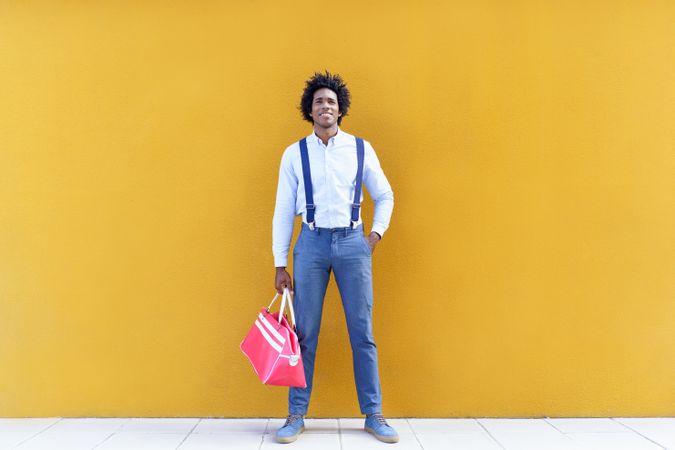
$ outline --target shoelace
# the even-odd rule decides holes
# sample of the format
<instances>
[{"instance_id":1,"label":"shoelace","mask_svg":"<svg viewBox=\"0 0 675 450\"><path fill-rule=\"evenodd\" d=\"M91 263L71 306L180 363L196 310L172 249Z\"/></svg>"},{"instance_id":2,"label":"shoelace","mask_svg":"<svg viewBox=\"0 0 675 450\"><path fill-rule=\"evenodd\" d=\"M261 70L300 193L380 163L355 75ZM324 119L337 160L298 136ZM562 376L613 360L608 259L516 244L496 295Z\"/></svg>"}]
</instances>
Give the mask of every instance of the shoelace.
<instances>
[{"instance_id":1,"label":"shoelace","mask_svg":"<svg viewBox=\"0 0 675 450\"><path fill-rule=\"evenodd\" d=\"M289 415L284 425L284 427L285 427L301 419L302 419L302 415Z\"/></svg>"},{"instance_id":2,"label":"shoelace","mask_svg":"<svg viewBox=\"0 0 675 450\"><path fill-rule=\"evenodd\" d=\"M374 414L369 417L372 417L376 419L378 423L383 425L388 426L386 420L382 414Z\"/></svg>"}]
</instances>

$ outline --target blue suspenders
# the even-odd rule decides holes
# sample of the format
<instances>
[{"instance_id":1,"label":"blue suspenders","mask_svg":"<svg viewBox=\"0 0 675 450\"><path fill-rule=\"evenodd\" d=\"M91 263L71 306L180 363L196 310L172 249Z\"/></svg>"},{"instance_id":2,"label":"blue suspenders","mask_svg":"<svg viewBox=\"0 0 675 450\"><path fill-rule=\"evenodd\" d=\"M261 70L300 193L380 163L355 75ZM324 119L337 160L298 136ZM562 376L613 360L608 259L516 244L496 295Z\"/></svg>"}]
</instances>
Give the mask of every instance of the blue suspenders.
<instances>
[{"instance_id":1,"label":"blue suspenders","mask_svg":"<svg viewBox=\"0 0 675 450\"><path fill-rule=\"evenodd\" d=\"M364 164L364 144L362 138L355 137L357 148L357 171L355 189L354 200L352 208L351 225L352 229L356 228L359 218L361 190L362 188L362 183Z\"/></svg>"},{"instance_id":2,"label":"blue suspenders","mask_svg":"<svg viewBox=\"0 0 675 450\"><path fill-rule=\"evenodd\" d=\"M302 164L302 168L306 201L306 218L308 225L311 230L314 230L314 220L315 206L313 202L313 193L311 181L311 176L307 146L305 137L300 142L300 149Z\"/></svg>"},{"instance_id":3,"label":"blue suspenders","mask_svg":"<svg viewBox=\"0 0 675 450\"><path fill-rule=\"evenodd\" d=\"M306 218L308 225L311 230L315 230L315 222L314 218L315 210L315 205L313 201L313 192L311 180L311 174L306 139L306 137L299 141L306 201ZM364 162L364 141L360 138L355 136L357 149L357 169L355 189L351 215L351 228L355 229L359 219L360 203Z\"/></svg>"}]
</instances>

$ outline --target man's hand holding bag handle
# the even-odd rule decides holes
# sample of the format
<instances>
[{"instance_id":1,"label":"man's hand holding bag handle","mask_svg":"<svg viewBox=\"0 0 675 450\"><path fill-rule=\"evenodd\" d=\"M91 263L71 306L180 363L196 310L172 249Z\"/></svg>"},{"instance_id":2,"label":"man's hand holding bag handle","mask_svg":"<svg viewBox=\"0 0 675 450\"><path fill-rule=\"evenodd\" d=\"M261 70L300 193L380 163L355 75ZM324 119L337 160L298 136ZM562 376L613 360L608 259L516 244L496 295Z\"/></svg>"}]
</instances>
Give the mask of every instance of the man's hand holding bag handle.
<instances>
[{"instance_id":1,"label":"man's hand holding bag handle","mask_svg":"<svg viewBox=\"0 0 675 450\"><path fill-rule=\"evenodd\" d=\"M296 326L291 294L287 288L284 288L280 309L278 313L270 313L270 309L278 297L278 292L268 307L262 309L246 337L240 344L240 348L250 361L256 373L264 384L280 386L288 386L305 388L306 384L299 343L295 330ZM283 314L287 304L290 313L291 325Z\"/></svg>"}]
</instances>

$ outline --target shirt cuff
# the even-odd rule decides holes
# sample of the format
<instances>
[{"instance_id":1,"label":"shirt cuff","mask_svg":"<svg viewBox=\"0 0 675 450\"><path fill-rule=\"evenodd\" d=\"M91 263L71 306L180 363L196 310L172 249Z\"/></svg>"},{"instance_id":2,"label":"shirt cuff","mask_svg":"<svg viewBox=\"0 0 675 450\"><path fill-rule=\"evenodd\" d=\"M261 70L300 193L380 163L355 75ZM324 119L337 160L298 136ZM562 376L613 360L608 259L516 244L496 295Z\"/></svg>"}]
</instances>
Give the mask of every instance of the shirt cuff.
<instances>
[{"instance_id":1,"label":"shirt cuff","mask_svg":"<svg viewBox=\"0 0 675 450\"><path fill-rule=\"evenodd\" d=\"M276 256L274 257L275 267L287 267L287 260L288 260L287 256L280 256L282 255Z\"/></svg>"},{"instance_id":2,"label":"shirt cuff","mask_svg":"<svg viewBox=\"0 0 675 450\"><path fill-rule=\"evenodd\" d=\"M376 232L380 237L382 240L385 230L385 228L377 225L373 225L371 232Z\"/></svg>"}]
</instances>

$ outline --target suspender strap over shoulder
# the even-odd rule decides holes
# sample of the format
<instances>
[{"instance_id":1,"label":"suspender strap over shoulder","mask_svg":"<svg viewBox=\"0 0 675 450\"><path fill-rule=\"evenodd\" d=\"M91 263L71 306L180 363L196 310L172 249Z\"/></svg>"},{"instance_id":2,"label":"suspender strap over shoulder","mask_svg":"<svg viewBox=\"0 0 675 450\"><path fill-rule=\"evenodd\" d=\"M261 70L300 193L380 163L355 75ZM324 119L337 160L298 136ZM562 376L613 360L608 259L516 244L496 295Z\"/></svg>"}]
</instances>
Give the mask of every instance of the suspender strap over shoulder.
<instances>
[{"instance_id":1,"label":"suspender strap over shoulder","mask_svg":"<svg viewBox=\"0 0 675 450\"><path fill-rule=\"evenodd\" d=\"M306 203L306 218L308 225L311 230L314 230L315 224L314 216L315 210L315 206L313 200L313 193L311 180L311 176L306 138L299 141L301 157Z\"/></svg>"},{"instance_id":2,"label":"suspender strap over shoulder","mask_svg":"<svg viewBox=\"0 0 675 450\"><path fill-rule=\"evenodd\" d=\"M306 202L306 218L308 226L311 230L315 230L315 205L313 199L313 193L308 151L306 137L299 141L302 166L303 178ZM354 200L353 200L351 216L351 228L356 228L359 219L360 211L360 202L362 186L364 165L364 156L365 152L363 139L356 137L357 157L357 171L355 183Z\"/></svg>"},{"instance_id":3,"label":"suspender strap over shoulder","mask_svg":"<svg viewBox=\"0 0 675 450\"><path fill-rule=\"evenodd\" d=\"M352 229L356 228L358 220L359 220L361 192L363 175L364 161L364 144L363 139L356 137L357 155L357 163L358 163L354 195L354 199L352 207L351 224Z\"/></svg>"}]
</instances>

